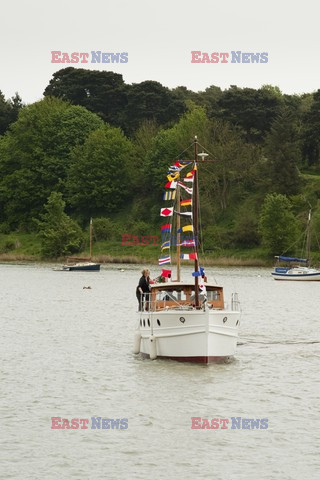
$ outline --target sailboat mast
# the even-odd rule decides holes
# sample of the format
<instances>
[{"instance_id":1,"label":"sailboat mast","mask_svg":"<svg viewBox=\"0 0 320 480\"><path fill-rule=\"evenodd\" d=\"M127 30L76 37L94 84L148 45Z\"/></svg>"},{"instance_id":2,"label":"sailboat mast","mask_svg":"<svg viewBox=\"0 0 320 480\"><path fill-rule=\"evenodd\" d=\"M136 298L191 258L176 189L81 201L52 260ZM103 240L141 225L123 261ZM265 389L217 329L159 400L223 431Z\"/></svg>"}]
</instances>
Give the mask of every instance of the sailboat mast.
<instances>
[{"instance_id":1,"label":"sailboat mast","mask_svg":"<svg viewBox=\"0 0 320 480\"><path fill-rule=\"evenodd\" d=\"M93 229L92 222L92 217L90 220L90 261L92 258L92 232L93 234L92 229Z\"/></svg>"},{"instance_id":2,"label":"sailboat mast","mask_svg":"<svg viewBox=\"0 0 320 480\"><path fill-rule=\"evenodd\" d=\"M306 251L308 263L308 265L310 260L311 244L311 208L309 211L307 227L307 231L306 246Z\"/></svg>"},{"instance_id":3,"label":"sailboat mast","mask_svg":"<svg viewBox=\"0 0 320 480\"><path fill-rule=\"evenodd\" d=\"M177 194L176 198L177 212L177 223L176 228L178 233L177 234L176 240L177 254L177 281L180 282L181 276L180 271L181 273L181 259L180 257L181 249L180 245L181 241L180 240L181 238L179 230L180 230L180 214L179 216L180 210L180 186L177 186L177 191L176 189Z\"/></svg>"},{"instance_id":4,"label":"sailboat mast","mask_svg":"<svg viewBox=\"0 0 320 480\"><path fill-rule=\"evenodd\" d=\"M193 200L193 230L195 245L194 249L195 253L195 272L199 272L198 249L198 211L199 205L198 207L199 202L198 197L198 174L197 169L198 149L197 136L195 136L194 143L194 156L195 168L194 177ZM199 282L197 274L195 277L195 306L199 308Z\"/></svg>"}]
</instances>

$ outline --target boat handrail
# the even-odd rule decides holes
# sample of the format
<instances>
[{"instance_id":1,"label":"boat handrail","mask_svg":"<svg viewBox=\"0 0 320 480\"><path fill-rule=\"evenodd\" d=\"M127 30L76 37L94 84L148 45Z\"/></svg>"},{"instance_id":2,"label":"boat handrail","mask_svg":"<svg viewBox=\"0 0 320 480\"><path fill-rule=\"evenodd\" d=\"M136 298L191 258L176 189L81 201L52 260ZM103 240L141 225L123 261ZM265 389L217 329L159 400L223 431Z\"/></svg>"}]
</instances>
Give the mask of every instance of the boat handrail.
<instances>
[{"instance_id":1,"label":"boat handrail","mask_svg":"<svg viewBox=\"0 0 320 480\"><path fill-rule=\"evenodd\" d=\"M238 293L234 292L231 296L231 307L232 311L240 311L240 302L238 297Z\"/></svg>"},{"instance_id":2,"label":"boat handrail","mask_svg":"<svg viewBox=\"0 0 320 480\"><path fill-rule=\"evenodd\" d=\"M157 299L152 300L152 293L144 293L141 308L141 312L150 312L172 310L190 310L195 308L195 303L185 299L180 300L169 294L169 292L161 292L165 294L162 299ZM200 307L205 308L206 304L211 307L211 305L208 301L206 295L200 295L201 303Z\"/></svg>"}]
</instances>

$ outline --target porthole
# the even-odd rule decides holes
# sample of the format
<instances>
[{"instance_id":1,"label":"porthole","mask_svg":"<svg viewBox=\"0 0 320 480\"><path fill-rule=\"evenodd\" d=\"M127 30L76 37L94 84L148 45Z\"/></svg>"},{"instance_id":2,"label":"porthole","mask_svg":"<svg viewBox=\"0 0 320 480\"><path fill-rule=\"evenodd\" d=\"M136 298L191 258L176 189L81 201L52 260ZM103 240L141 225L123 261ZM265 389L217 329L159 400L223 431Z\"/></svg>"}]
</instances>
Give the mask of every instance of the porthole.
<instances>
[{"instance_id":1,"label":"porthole","mask_svg":"<svg viewBox=\"0 0 320 480\"><path fill-rule=\"evenodd\" d=\"M227 321L227 317L224 317L223 319L223 323L226 323Z\"/></svg>"},{"instance_id":2,"label":"porthole","mask_svg":"<svg viewBox=\"0 0 320 480\"><path fill-rule=\"evenodd\" d=\"M157 322L158 326L161 326L161 323L159 319L157 319Z\"/></svg>"},{"instance_id":3,"label":"porthole","mask_svg":"<svg viewBox=\"0 0 320 480\"><path fill-rule=\"evenodd\" d=\"M179 319L181 323L184 323L185 322L185 318L184 317L180 317L180 319Z\"/></svg>"},{"instance_id":4,"label":"porthole","mask_svg":"<svg viewBox=\"0 0 320 480\"><path fill-rule=\"evenodd\" d=\"M148 321L148 325L150 328L150 320L148 318L147 323Z\"/></svg>"}]
</instances>

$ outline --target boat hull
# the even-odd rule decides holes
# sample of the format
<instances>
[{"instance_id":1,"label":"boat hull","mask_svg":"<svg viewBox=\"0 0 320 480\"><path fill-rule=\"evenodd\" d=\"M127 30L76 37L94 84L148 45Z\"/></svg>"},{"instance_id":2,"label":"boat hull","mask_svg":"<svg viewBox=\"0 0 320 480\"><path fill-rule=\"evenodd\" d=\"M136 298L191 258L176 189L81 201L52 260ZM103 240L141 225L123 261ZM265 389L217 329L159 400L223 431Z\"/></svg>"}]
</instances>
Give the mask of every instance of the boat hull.
<instances>
[{"instance_id":1,"label":"boat hull","mask_svg":"<svg viewBox=\"0 0 320 480\"><path fill-rule=\"evenodd\" d=\"M307 274L309 273L302 274L298 274L282 273L284 274L273 272L272 275L275 280L290 281L320 281L320 272L318 273L313 273Z\"/></svg>"},{"instance_id":2,"label":"boat hull","mask_svg":"<svg viewBox=\"0 0 320 480\"><path fill-rule=\"evenodd\" d=\"M100 271L100 264L90 263L86 264L82 264L68 265L63 266L63 270L66 271Z\"/></svg>"},{"instance_id":3,"label":"boat hull","mask_svg":"<svg viewBox=\"0 0 320 480\"><path fill-rule=\"evenodd\" d=\"M139 317L139 321L137 331L141 334L140 351L143 356L149 356L155 351L157 358L167 358L179 361L207 364L212 363L224 363L231 360L236 351L240 321L240 311L233 311L208 309L204 311L186 311L182 310L154 312L142 312ZM155 341L155 347L151 345L150 338L152 334Z\"/></svg>"}]
</instances>

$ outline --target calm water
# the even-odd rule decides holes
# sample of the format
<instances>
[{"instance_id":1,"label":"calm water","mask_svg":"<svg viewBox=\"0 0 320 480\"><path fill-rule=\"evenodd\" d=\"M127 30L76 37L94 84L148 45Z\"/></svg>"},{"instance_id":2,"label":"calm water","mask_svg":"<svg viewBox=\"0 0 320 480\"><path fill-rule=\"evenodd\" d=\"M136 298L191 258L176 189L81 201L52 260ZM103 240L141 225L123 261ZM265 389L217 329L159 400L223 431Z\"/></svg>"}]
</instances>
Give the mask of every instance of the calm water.
<instances>
[{"instance_id":1,"label":"calm water","mask_svg":"<svg viewBox=\"0 0 320 480\"><path fill-rule=\"evenodd\" d=\"M6 479L210 479L218 480L259 479L318 479L320 466L319 377L320 366L319 313L320 283L291 283L274 281L267 269L207 269L208 276L224 286L227 301L233 291L238 291L242 305L241 338L235 362L230 364L203 366L159 360L142 360L131 353L136 307L135 289L142 267L123 266L123 272L116 266L104 266L100 273L72 272L55 272L50 265L0 265L1 331L0 341L1 359L1 448L0 477ZM51 417L89 418L93 416L107 418L128 418L128 430L100 429L51 430ZM264 430L229 429L221 430L191 430L191 417L214 418L268 418L269 428ZM159 270L151 269L155 277Z\"/></svg>"}]
</instances>

